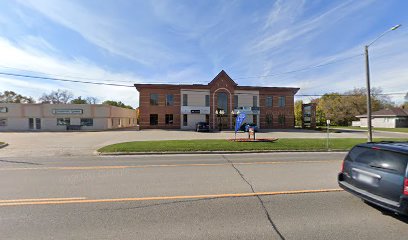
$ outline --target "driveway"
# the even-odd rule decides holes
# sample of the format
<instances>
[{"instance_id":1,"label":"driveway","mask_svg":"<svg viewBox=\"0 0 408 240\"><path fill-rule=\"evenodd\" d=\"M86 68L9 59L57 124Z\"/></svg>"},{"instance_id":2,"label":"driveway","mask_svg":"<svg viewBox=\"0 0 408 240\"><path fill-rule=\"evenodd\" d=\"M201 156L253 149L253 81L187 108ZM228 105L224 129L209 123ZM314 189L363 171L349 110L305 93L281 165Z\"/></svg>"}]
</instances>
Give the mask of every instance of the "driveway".
<instances>
[{"instance_id":1,"label":"driveway","mask_svg":"<svg viewBox=\"0 0 408 240\"><path fill-rule=\"evenodd\" d=\"M0 133L0 141L9 143L9 146L0 150L0 157L7 157L42 156L77 156L92 155L99 148L111 144L130 141L161 140L200 139L225 139L234 138L234 131L229 131L206 133L189 131L171 130L144 130L140 131L126 130L118 131L86 132L8 132ZM289 130L275 130L257 133L257 137L262 138L274 137L281 138L326 138L328 135L324 132L308 130L291 129ZM331 133L329 138L366 138L366 132L348 130L341 133ZM385 138L408 138L408 133L374 132L374 137ZM248 133L238 133L237 137L246 137Z\"/></svg>"}]
</instances>

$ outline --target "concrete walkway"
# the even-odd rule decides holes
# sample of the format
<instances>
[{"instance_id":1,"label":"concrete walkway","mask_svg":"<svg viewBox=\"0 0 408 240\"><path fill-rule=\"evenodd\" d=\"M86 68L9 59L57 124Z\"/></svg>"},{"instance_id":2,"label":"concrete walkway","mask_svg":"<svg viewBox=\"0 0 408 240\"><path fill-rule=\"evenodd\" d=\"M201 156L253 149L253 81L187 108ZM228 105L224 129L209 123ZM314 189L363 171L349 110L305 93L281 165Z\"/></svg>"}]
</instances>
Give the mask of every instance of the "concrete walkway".
<instances>
[{"instance_id":1,"label":"concrete walkway","mask_svg":"<svg viewBox=\"0 0 408 240\"><path fill-rule=\"evenodd\" d=\"M111 144L132 141L161 140L178 140L201 139L227 139L234 138L234 131L229 131L206 133L189 131L171 130L148 130L138 131L126 130L123 131L85 132L6 132L0 133L0 141L10 143L7 147L0 149L0 157L48 156L77 156L92 155L99 148ZM274 130L257 133L257 138L268 138L272 137L281 138L326 138L327 134L325 132L306 130L290 129L292 130ZM341 133L331 133L329 138L366 138L366 132L348 130ZM383 138L408 138L408 133L374 132L374 137ZM237 137L247 137L247 133L238 133Z\"/></svg>"}]
</instances>

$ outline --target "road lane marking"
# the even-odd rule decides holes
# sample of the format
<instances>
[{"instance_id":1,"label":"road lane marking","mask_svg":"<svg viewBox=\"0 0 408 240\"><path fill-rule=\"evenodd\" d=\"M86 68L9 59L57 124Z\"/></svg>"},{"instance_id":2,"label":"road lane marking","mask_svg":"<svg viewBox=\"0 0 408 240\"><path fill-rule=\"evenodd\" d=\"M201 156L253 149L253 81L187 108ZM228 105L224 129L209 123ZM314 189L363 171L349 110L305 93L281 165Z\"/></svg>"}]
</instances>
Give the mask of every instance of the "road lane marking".
<instances>
[{"instance_id":1,"label":"road lane marking","mask_svg":"<svg viewBox=\"0 0 408 240\"><path fill-rule=\"evenodd\" d=\"M86 166L82 167L78 166L68 167L46 167L24 168L0 168L0 171L11 171L34 170L98 170L121 169L153 168L158 167L197 167L220 166L228 166L232 163L206 163L198 164L200 163L194 164L167 164L145 165L140 165L126 166L122 165L114 166ZM280 161L258 162L234 162L234 165L263 165L280 164L303 163L328 163L339 162L342 160L314 160L312 161Z\"/></svg>"},{"instance_id":2,"label":"road lane marking","mask_svg":"<svg viewBox=\"0 0 408 240\"><path fill-rule=\"evenodd\" d=\"M27 202L33 202L50 201L62 201L79 200L84 200L87 198L83 197L77 197L73 198L48 198L30 199L18 199L4 200L0 200L0 203L13 203L18 202L16 203Z\"/></svg>"},{"instance_id":3,"label":"road lane marking","mask_svg":"<svg viewBox=\"0 0 408 240\"><path fill-rule=\"evenodd\" d=\"M36 205L50 205L63 204L86 203L100 203L123 202L132 202L151 201L170 200L193 199L199 199L220 198L243 197L265 196L280 195L298 194L313 193L336 192L345 191L342 189L318 189L316 190L304 190L282 191L271 192L239 193L221 194L199 195L190 195L172 196L150 197L125 198L105 199L79 199L73 200L51 201L43 201L21 202L10 202L0 203L0 207L11 206Z\"/></svg>"}]
</instances>

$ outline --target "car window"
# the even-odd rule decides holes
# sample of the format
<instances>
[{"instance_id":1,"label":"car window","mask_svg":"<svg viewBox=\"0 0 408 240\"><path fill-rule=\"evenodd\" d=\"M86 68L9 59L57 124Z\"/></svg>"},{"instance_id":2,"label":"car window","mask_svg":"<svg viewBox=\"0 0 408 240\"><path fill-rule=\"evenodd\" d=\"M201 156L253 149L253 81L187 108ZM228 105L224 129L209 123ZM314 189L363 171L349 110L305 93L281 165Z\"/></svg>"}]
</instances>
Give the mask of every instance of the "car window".
<instances>
[{"instance_id":1,"label":"car window","mask_svg":"<svg viewBox=\"0 0 408 240\"><path fill-rule=\"evenodd\" d=\"M408 159L408 155L400 153L376 149L361 147L356 147L351 150L346 159L347 160L369 165L374 168L395 171L396 173L404 175L406 170Z\"/></svg>"}]
</instances>

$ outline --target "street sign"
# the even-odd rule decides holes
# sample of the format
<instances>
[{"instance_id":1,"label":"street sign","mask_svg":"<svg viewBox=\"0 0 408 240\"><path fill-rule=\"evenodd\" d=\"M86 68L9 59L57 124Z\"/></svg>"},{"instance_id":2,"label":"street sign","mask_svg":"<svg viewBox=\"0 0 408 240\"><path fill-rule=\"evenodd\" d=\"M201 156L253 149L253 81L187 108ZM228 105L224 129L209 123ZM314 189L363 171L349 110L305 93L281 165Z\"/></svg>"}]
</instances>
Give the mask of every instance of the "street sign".
<instances>
[{"instance_id":1,"label":"street sign","mask_svg":"<svg viewBox=\"0 0 408 240\"><path fill-rule=\"evenodd\" d=\"M327 125L330 125L330 121L331 122L328 118L326 121Z\"/></svg>"}]
</instances>

